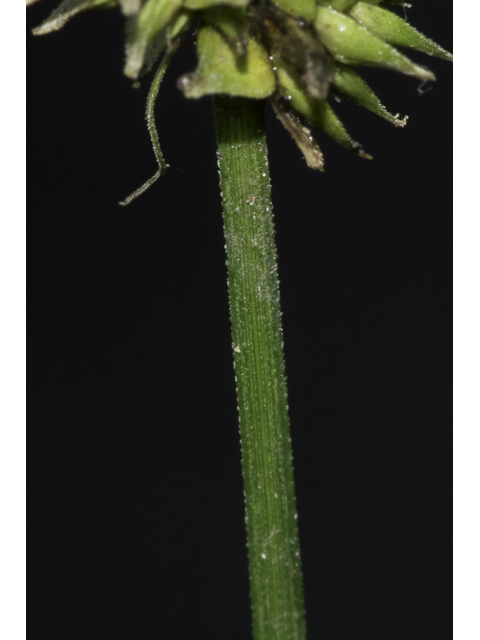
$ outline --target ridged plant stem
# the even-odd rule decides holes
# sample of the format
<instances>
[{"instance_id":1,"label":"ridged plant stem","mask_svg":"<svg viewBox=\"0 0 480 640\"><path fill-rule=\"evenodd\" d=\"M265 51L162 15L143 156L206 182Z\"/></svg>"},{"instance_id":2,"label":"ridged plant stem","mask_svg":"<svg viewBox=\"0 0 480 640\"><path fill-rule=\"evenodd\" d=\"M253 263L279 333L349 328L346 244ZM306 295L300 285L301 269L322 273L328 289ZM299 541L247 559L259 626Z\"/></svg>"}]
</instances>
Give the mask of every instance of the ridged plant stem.
<instances>
[{"instance_id":1,"label":"ridged plant stem","mask_svg":"<svg viewBox=\"0 0 480 640\"><path fill-rule=\"evenodd\" d=\"M264 126L264 102L223 96L214 99L217 131L218 156L227 259L230 312L242 449L242 466L244 482L254 640L304 640L306 636L304 614L303 593L289 425L280 305L270 181Z\"/></svg>"}]
</instances>

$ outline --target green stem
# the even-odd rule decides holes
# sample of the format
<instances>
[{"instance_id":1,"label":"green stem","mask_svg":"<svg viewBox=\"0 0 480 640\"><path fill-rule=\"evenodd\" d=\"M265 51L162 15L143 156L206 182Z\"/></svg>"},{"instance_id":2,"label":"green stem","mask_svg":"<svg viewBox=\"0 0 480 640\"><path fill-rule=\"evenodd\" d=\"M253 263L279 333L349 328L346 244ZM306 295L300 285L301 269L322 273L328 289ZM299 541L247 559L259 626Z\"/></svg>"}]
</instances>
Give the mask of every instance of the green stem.
<instances>
[{"instance_id":1,"label":"green stem","mask_svg":"<svg viewBox=\"0 0 480 640\"><path fill-rule=\"evenodd\" d=\"M254 640L302 640L306 637L304 617L302 581L295 500L279 295L269 172L264 127L264 102L223 96L215 98L218 153L227 257L230 310L242 449L242 467L244 480Z\"/></svg>"}]
</instances>

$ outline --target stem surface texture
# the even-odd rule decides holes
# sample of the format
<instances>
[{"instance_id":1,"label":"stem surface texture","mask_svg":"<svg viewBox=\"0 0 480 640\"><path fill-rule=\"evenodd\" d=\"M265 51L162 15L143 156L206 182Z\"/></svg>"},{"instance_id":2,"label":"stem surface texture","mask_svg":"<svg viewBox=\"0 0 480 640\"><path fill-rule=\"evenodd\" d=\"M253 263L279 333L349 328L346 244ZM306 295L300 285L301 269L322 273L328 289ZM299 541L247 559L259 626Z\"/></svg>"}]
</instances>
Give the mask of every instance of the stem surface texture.
<instances>
[{"instance_id":1,"label":"stem surface texture","mask_svg":"<svg viewBox=\"0 0 480 640\"><path fill-rule=\"evenodd\" d=\"M254 638L258 640L304 640L306 636L304 614L302 580L295 499L280 307L270 180L264 128L264 102L220 96L215 98L219 172L223 203L223 212L227 259L230 311L241 438Z\"/></svg>"}]
</instances>

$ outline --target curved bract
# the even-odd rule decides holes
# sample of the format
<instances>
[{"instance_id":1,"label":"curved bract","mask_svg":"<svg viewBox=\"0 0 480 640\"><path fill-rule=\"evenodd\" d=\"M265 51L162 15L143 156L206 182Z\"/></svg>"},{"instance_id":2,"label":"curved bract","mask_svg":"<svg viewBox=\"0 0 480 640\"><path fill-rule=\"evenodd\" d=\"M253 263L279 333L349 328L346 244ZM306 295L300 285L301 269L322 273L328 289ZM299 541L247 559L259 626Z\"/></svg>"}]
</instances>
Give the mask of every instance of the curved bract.
<instances>
[{"instance_id":1,"label":"curved bract","mask_svg":"<svg viewBox=\"0 0 480 640\"><path fill-rule=\"evenodd\" d=\"M309 132L312 126L322 130L344 146L355 151L362 157L369 157L349 135L328 100L331 93L340 93L399 127L404 126L407 119L390 113L373 91L354 69L363 66L382 67L426 81L435 81L434 73L413 62L396 47L415 50L451 61L451 54L418 31L388 7L405 4L397 1L367 0L362 1L348 0L64 0L45 22L33 31L37 36L61 29L77 13L91 9L120 8L127 20L127 32L125 74L132 79L137 79L149 70L156 59L175 49L192 27L196 26L197 69L181 77L177 85L187 98L199 98L206 95L221 94L256 99L269 98L277 115L301 150L309 166L323 170L323 157Z\"/></svg>"}]
</instances>

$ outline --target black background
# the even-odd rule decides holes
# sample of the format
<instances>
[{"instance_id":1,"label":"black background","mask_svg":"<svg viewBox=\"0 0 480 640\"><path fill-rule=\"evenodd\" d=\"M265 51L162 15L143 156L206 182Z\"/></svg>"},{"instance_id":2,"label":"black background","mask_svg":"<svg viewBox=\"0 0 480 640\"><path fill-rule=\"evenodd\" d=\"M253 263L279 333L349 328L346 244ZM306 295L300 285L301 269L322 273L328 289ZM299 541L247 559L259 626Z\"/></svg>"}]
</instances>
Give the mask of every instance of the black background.
<instances>
[{"instance_id":1,"label":"black background","mask_svg":"<svg viewBox=\"0 0 480 640\"><path fill-rule=\"evenodd\" d=\"M123 17L114 11L81 15L57 34L28 40L29 178L29 329L30 633L33 638L131 639L184 638L245 640L251 637L241 475L213 121L210 99L187 102L175 88L176 77L194 68L194 54L181 50L168 73L157 106L157 122L166 159L172 166L162 180L126 209L116 204L156 170L143 115L148 79L136 91L123 76ZM392 111L411 116L404 131L345 101L335 107L351 133L375 159L365 162L318 135L327 163L326 174L313 173L270 112L267 117L284 321L285 343L309 639L329 640L441 639L450 637L450 510L451 64L413 54L436 73L439 81L421 96L417 80L370 68L363 73ZM413 24L449 49L451 45L451 1L419 2L408 13ZM27 11L29 29L39 23L57 3L44 0Z\"/></svg>"}]
</instances>

